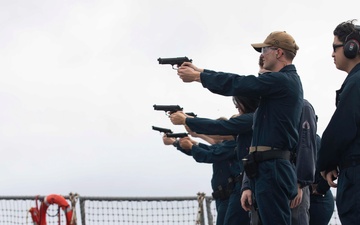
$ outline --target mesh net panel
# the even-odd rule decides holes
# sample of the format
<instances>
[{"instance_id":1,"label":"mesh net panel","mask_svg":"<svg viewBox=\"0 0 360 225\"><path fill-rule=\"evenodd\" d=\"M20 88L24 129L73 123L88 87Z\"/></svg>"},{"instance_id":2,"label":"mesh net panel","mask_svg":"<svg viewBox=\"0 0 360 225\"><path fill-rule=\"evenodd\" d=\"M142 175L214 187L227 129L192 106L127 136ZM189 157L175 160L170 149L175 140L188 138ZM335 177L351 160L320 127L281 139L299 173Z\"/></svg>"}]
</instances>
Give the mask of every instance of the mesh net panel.
<instances>
[{"instance_id":1,"label":"mesh net panel","mask_svg":"<svg viewBox=\"0 0 360 225\"><path fill-rule=\"evenodd\" d=\"M25 199L21 199L24 197L14 197L14 199L5 198L0 196L0 225L8 225L29 224L33 224L31 216L28 212L30 208L36 206L35 200L36 196ZM56 205L50 205L47 211L47 224L59 224L59 210L60 212L60 220L61 224L66 224L65 216L63 211L58 209L60 208ZM40 201L38 204L40 205Z\"/></svg>"},{"instance_id":2,"label":"mesh net panel","mask_svg":"<svg viewBox=\"0 0 360 225\"><path fill-rule=\"evenodd\" d=\"M206 197L203 203L203 216L199 216L199 202L197 197L153 197L149 198L131 197L91 197L81 196L76 206L77 220L77 225L105 225L109 224L118 225L138 225L167 224L172 225L184 224L189 225L193 224L206 225L214 225L217 217L215 202L211 197ZM28 212L29 209L36 206L35 202L36 196L31 196L27 197L21 196L0 196L0 225L10 225L33 224L31 216ZM64 225L66 224L64 212L59 209L57 205L50 205L47 211L47 225L59 224L59 217L58 212L60 212L60 224ZM335 206L334 213L328 225L341 225ZM197 220L201 217L201 221ZM40 200L37 204L40 205ZM63 196L67 199L67 196Z\"/></svg>"},{"instance_id":3,"label":"mesh net panel","mask_svg":"<svg viewBox=\"0 0 360 225\"><path fill-rule=\"evenodd\" d=\"M90 198L85 199L81 198L82 204L81 208L82 214L82 218L86 223L87 225L98 224L133 224L131 225L143 224L196 224L198 208L198 202L196 198L188 199L190 198L178 199L165 198L157 199L134 199L120 198L102 199L98 198L94 199Z\"/></svg>"}]
</instances>

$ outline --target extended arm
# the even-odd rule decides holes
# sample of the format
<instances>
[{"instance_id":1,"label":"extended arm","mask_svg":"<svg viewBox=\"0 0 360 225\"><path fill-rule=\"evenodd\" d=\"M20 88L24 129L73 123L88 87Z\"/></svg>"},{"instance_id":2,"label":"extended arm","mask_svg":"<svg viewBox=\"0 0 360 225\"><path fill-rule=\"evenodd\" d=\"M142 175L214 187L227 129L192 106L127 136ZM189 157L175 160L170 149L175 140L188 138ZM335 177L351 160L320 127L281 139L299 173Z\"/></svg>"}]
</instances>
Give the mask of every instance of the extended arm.
<instances>
[{"instance_id":1,"label":"extended arm","mask_svg":"<svg viewBox=\"0 0 360 225\"><path fill-rule=\"evenodd\" d=\"M193 157L197 162L210 163L214 163L219 162L230 159L235 159L236 157L235 146L236 148L236 142L234 141L226 141L221 143L213 145L210 146L209 149L205 149L201 143L198 145L193 145L191 149Z\"/></svg>"},{"instance_id":2,"label":"extended arm","mask_svg":"<svg viewBox=\"0 0 360 225\"><path fill-rule=\"evenodd\" d=\"M239 134L246 133L252 130L253 120L253 113L249 113L245 114L232 118L228 120L217 120L205 118L198 118L200 117L192 118L187 116L182 112L177 112L170 115L170 119L173 124L178 125L182 124L188 126L192 131L200 134L217 135L235 135Z\"/></svg>"}]
</instances>

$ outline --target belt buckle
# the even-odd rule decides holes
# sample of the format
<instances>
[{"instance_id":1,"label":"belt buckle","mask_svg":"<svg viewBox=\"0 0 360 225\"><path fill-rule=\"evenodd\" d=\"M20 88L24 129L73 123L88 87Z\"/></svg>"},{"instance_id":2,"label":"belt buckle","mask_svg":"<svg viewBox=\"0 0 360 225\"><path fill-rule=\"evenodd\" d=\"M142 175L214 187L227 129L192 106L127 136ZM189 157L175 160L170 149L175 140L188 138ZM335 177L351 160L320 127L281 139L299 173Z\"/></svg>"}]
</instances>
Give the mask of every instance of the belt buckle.
<instances>
[{"instance_id":1,"label":"belt buckle","mask_svg":"<svg viewBox=\"0 0 360 225\"><path fill-rule=\"evenodd\" d=\"M270 146L251 146L250 148L250 152L261 151L259 152L271 150L274 148Z\"/></svg>"}]
</instances>

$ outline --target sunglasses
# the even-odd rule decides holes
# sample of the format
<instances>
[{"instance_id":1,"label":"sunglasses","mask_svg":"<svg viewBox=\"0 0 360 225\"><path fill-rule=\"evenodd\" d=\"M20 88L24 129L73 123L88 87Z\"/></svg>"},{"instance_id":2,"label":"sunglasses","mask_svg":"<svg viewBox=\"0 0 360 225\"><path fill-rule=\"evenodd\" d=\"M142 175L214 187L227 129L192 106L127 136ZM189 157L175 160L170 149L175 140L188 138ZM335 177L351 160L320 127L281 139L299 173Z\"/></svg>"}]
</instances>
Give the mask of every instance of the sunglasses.
<instances>
[{"instance_id":1,"label":"sunglasses","mask_svg":"<svg viewBox=\"0 0 360 225\"><path fill-rule=\"evenodd\" d=\"M336 44L338 45L333 44L333 52L336 52L336 49L340 47L343 47L345 45L343 44Z\"/></svg>"},{"instance_id":2,"label":"sunglasses","mask_svg":"<svg viewBox=\"0 0 360 225\"><path fill-rule=\"evenodd\" d=\"M270 50L276 50L279 48L275 47L268 46L266 47L261 48L261 53L264 54L268 53Z\"/></svg>"}]
</instances>

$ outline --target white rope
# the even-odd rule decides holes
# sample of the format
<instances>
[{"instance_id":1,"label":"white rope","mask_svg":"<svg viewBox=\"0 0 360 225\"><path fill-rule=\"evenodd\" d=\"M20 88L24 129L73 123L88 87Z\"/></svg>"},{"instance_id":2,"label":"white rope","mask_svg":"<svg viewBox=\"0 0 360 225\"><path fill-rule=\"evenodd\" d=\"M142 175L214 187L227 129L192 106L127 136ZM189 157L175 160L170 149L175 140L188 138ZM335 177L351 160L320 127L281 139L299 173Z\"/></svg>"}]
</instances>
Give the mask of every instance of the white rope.
<instances>
[{"instance_id":1,"label":"white rope","mask_svg":"<svg viewBox=\"0 0 360 225\"><path fill-rule=\"evenodd\" d=\"M71 207L73 211L71 220L70 224L73 225L77 225L76 207L76 203L79 197L79 195L77 193L73 194L74 193L70 192L69 197L69 199L71 203Z\"/></svg>"},{"instance_id":2,"label":"white rope","mask_svg":"<svg viewBox=\"0 0 360 225\"><path fill-rule=\"evenodd\" d=\"M197 198L199 204L198 209L197 217L196 222L195 224L197 225L201 224L202 213L203 207L203 202L205 198L205 193L199 193L201 192L197 193L198 197Z\"/></svg>"}]
</instances>

